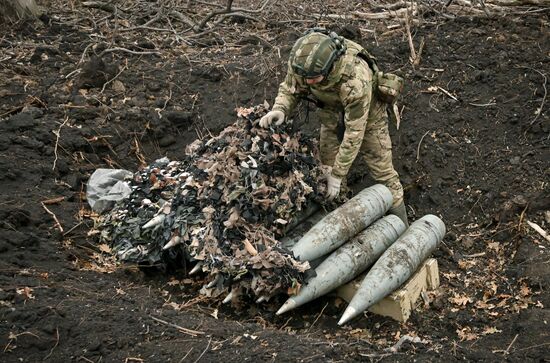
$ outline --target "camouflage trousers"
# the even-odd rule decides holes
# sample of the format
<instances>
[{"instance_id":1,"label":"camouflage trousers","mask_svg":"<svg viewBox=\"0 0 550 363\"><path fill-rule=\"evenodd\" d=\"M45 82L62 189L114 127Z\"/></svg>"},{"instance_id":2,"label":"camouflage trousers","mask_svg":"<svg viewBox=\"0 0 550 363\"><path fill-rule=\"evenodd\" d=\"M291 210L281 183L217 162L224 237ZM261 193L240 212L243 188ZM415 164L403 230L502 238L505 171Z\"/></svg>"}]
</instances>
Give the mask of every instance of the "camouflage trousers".
<instances>
[{"instance_id":1,"label":"camouflage trousers","mask_svg":"<svg viewBox=\"0 0 550 363\"><path fill-rule=\"evenodd\" d=\"M367 123L359 154L364 160L368 167L371 176L375 181L384 185L389 188L393 196L393 207L397 206L403 202L403 188L392 162L392 146L388 128L388 117L386 111L386 104L374 98L371 102ZM318 113L321 122L320 141L320 154L321 160L324 165L332 166L340 146L338 138L338 124L342 110L324 107Z\"/></svg>"}]
</instances>

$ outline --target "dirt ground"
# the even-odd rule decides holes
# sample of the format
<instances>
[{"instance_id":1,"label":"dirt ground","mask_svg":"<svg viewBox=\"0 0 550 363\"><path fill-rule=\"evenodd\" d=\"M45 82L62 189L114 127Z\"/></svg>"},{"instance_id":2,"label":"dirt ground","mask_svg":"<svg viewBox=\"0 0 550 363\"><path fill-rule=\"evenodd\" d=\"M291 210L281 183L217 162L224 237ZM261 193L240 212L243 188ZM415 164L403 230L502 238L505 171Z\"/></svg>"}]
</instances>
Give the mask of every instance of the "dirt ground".
<instances>
[{"instance_id":1,"label":"dirt ground","mask_svg":"<svg viewBox=\"0 0 550 363\"><path fill-rule=\"evenodd\" d=\"M53 4L43 21L0 25L0 360L2 362L54 362L315 361L501 361L549 361L550 344L550 243L528 221L550 232L550 121L547 92L550 67L549 9L522 7L504 14L446 15L425 11L411 29L415 47L425 41L419 65L411 66L409 43L403 25L388 30L386 21L345 20L326 16L315 23L297 1L279 1L289 14L262 18L259 22L243 19L220 25L219 30L187 42L173 34L146 30L119 33L101 19L110 13L75 5L77 11L89 17L74 21L74 9ZM442 245L434 254L440 265L441 288L430 293L405 324L370 314L339 328L336 323L346 304L329 296L280 317L274 314L285 297L264 305L248 302L237 307L202 298L184 270L145 273L131 266L114 267L113 261L87 234L93 224L85 197L85 183L95 168L112 167L133 170L164 155L176 160L190 141L216 133L235 120L235 107L272 102L284 74L289 48L306 28L315 24L361 31L361 42L377 57L382 68L406 77L401 128L391 127L395 163L404 184L407 207L411 221L428 213L439 215L449 228ZM313 111L307 121L302 108L297 126L316 138L319 124ZM350 179L360 185L370 184L365 167L357 164ZM340 7L336 1L325 9L330 14L344 14L354 6ZM103 52L116 47L157 54L135 54L119 50Z\"/></svg>"}]
</instances>

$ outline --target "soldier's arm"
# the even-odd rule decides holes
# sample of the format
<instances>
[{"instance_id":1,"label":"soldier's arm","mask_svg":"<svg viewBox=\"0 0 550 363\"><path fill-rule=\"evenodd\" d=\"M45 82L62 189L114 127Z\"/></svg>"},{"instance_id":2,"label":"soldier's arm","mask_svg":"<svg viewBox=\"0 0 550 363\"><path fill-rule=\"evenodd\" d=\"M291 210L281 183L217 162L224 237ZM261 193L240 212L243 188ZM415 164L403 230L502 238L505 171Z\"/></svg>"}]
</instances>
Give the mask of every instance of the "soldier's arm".
<instances>
[{"instance_id":1,"label":"soldier's arm","mask_svg":"<svg viewBox=\"0 0 550 363\"><path fill-rule=\"evenodd\" d=\"M282 83L280 83L277 97L276 98L272 110L278 110L283 112L288 118L296 106L298 101L299 87L297 83L296 77L290 66L289 67L286 76Z\"/></svg>"},{"instance_id":2,"label":"soldier's arm","mask_svg":"<svg viewBox=\"0 0 550 363\"><path fill-rule=\"evenodd\" d=\"M345 131L342 142L337 153L333 167L332 174L337 177L342 178L346 176L361 147L368 117L370 103L372 95L372 87L366 81L355 78L344 83L340 89L340 96L345 112Z\"/></svg>"}]
</instances>

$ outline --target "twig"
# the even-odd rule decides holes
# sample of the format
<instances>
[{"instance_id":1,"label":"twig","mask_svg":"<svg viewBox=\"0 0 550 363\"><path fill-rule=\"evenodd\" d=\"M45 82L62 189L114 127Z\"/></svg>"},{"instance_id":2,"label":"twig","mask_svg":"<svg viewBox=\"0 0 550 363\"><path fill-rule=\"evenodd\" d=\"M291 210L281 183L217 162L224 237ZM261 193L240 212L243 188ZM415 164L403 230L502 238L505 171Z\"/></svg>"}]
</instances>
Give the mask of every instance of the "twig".
<instances>
[{"instance_id":1,"label":"twig","mask_svg":"<svg viewBox=\"0 0 550 363\"><path fill-rule=\"evenodd\" d=\"M189 351L188 351L184 357L183 356L179 362L180 362L180 363L184 361L191 352L193 349L193 347L191 347Z\"/></svg>"},{"instance_id":2,"label":"twig","mask_svg":"<svg viewBox=\"0 0 550 363\"><path fill-rule=\"evenodd\" d=\"M130 27L121 29L121 31L129 31L147 28L150 25L159 20L160 20L163 10L162 4L161 7L157 12L155 15L155 16L145 23L139 26L134 27Z\"/></svg>"},{"instance_id":3,"label":"twig","mask_svg":"<svg viewBox=\"0 0 550 363\"><path fill-rule=\"evenodd\" d=\"M111 4L107 2L95 1L84 1L86 2L82 2L82 6L92 8L96 8L107 12L114 13L116 10L116 6Z\"/></svg>"},{"instance_id":4,"label":"twig","mask_svg":"<svg viewBox=\"0 0 550 363\"><path fill-rule=\"evenodd\" d=\"M417 147L416 163L417 162L418 162L420 158L420 149L422 142L425 137L430 131L429 129L421 138Z\"/></svg>"},{"instance_id":5,"label":"twig","mask_svg":"<svg viewBox=\"0 0 550 363\"><path fill-rule=\"evenodd\" d=\"M413 68L419 64L419 59L417 62L417 56L412 38L411 31L410 32L409 18L408 11L405 15L405 27L407 35L410 51L410 55L409 60Z\"/></svg>"},{"instance_id":6,"label":"twig","mask_svg":"<svg viewBox=\"0 0 550 363\"><path fill-rule=\"evenodd\" d=\"M105 50L100 53L99 57L101 57L105 54L107 53L119 51L128 53L136 55L145 55L156 54L160 54L160 52L158 51L135 51L120 47L116 47L114 48L110 48ZM171 30L167 29L164 30L171 32Z\"/></svg>"},{"instance_id":7,"label":"twig","mask_svg":"<svg viewBox=\"0 0 550 363\"><path fill-rule=\"evenodd\" d=\"M516 352L524 351L527 350L548 345L550 345L550 341L549 343L545 343L531 346L519 349L516 350Z\"/></svg>"},{"instance_id":8,"label":"twig","mask_svg":"<svg viewBox=\"0 0 550 363\"><path fill-rule=\"evenodd\" d=\"M521 232L521 228L525 215L526 212L528 207L529 207L529 204L527 204L523 209L520 215L519 221L517 227L518 232L522 233Z\"/></svg>"},{"instance_id":9,"label":"twig","mask_svg":"<svg viewBox=\"0 0 550 363\"><path fill-rule=\"evenodd\" d=\"M56 342L54 346L52 348L47 356L43 359L44 361L48 359L52 354L56 347L58 346L59 342L59 330L60 329L56 328Z\"/></svg>"},{"instance_id":10,"label":"twig","mask_svg":"<svg viewBox=\"0 0 550 363\"><path fill-rule=\"evenodd\" d=\"M394 355L396 353L381 353L383 354L377 353L373 353L369 354L363 353L359 353L359 355L363 357L374 358L380 358L377 362L386 357Z\"/></svg>"},{"instance_id":11,"label":"twig","mask_svg":"<svg viewBox=\"0 0 550 363\"><path fill-rule=\"evenodd\" d=\"M384 350L394 353L398 352L401 347L405 342L426 344L427 342L419 337L415 337L407 335L405 335L400 338L398 342L391 347Z\"/></svg>"},{"instance_id":12,"label":"twig","mask_svg":"<svg viewBox=\"0 0 550 363\"><path fill-rule=\"evenodd\" d=\"M409 12L409 8L401 8L403 9L394 10L396 11L390 10L385 12L375 13L368 13L357 11L353 12L353 16L354 15L363 19L372 20L376 20L390 18L400 17L405 14ZM416 13L415 4L413 4L413 15Z\"/></svg>"},{"instance_id":13,"label":"twig","mask_svg":"<svg viewBox=\"0 0 550 363\"><path fill-rule=\"evenodd\" d=\"M63 197L58 197L45 200L41 201L43 204L48 205L53 204L57 204L61 202L66 198L62 196Z\"/></svg>"},{"instance_id":14,"label":"twig","mask_svg":"<svg viewBox=\"0 0 550 363\"><path fill-rule=\"evenodd\" d=\"M463 255L464 258L474 258L481 257L486 255L486 252L481 252L479 253L467 255Z\"/></svg>"},{"instance_id":15,"label":"twig","mask_svg":"<svg viewBox=\"0 0 550 363\"><path fill-rule=\"evenodd\" d=\"M42 207L46 210L46 212L52 216L55 222L57 227L60 231L62 234L64 231L58 219L54 213L49 210L43 202L41 202Z\"/></svg>"},{"instance_id":16,"label":"twig","mask_svg":"<svg viewBox=\"0 0 550 363\"><path fill-rule=\"evenodd\" d=\"M270 2L272 0L265 0L263 4L260 7L260 8L253 10L242 8L233 8L233 11L239 12L252 13L257 13L255 14L262 12L265 8Z\"/></svg>"},{"instance_id":17,"label":"twig","mask_svg":"<svg viewBox=\"0 0 550 363\"><path fill-rule=\"evenodd\" d=\"M528 220L527 219L527 224L537 232L544 238L548 241L550 242L550 235L545 231L537 224Z\"/></svg>"},{"instance_id":18,"label":"twig","mask_svg":"<svg viewBox=\"0 0 550 363\"><path fill-rule=\"evenodd\" d=\"M54 154L55 156L52 168L52 170L55 170L56 165L58 158L58 153L57 153L59 142L61 129L68 121L68 116L66 116L65 119L58 129L57 131L53 131L53 132L56 136L56 140L54 148Z\"/></svg>"},{"instance_id":19,"label":"twig","mask_svg":"<svg viewBox=\"0 0 550 363\"><path fill-rule=\"evenodd\" d=\"M324 307L323 307L321 311L318 315L317 317L312 324L308 329L307 332L309 332L313 327L319 319L320 317L321 316L328 305L328 303L326 303Z\"/></svg>"},{"instance_id":20,"label":"twig","mask_svg":"<svg viewBox=\"0 0 550 363\"><path fill-rule=\"evenodd\" d=\"M111 83L118 78L123 71L127 69L127 61L126 64L112 79L111 79L104 83L102 88L100 92L101 95L105 90L106 86Z\"/></svg>"},{"instance_id":21,"label":"twig","mask_svg":"<svg viewBox=\"0 0 550 363\"><path fill-rule=\"evenodd\" d=\"M179 20L183 23L191 27L192 28L196 26L197 24L190 18L186 15L182 13L175 10L173 10L168 14Z\"/></svg>"},{"instance_id":22,"label":"twig","mask_svg":"<svg viewBox=\"0 0 550 363\"><path fill-rule=\"evenodd\" d=\"M77 228L84 223L82 221L80 222L71 228L71 229L64 233L64 236L67 236L68 235Z\"/></svg>"},{"instance_id":23,"label":"twig","mask_svg":"<svg viewBox=\"0 0 550 363\"><path fill-rule=\"evenodd\" d=\"M544 91L543 100L542 98L541 104L537 111L536 110L536 115L534 119L530 122L530 125L533 125L537 120L541 114L547 97L547 90L546 86L547 82L547 78L545 74L536 69L529 67L522 67L524 68L532 70L540 74L544 79L543 87Z\"/></svg>"},{"instance_id":24,"label":"twig","mask_svg":"<svg viewBox=\"0 0 550 363\"><path fill-rule=\"evenodd\" d=\"M169 91L169 95L166 99L162 108L161 109L157 108L156 110L159 117L160 118L162 118L161 112L163 112L166 108L169 101L171 100L172 96L172 91L170 87Z\"/></svg>"},{"instance_id":25,"label":"twig","mask_svg":"<svg viewBox=\"0 0 550 363\"><path fill-rule=\"evenodd\" d=\"M458 101L458 98L454 96L448 91L439 86L437 86L437 88L451 98L456 101Z\"/></svg>"},{"instance_id":26,"label":"twig","mask_svg":"<svg viewBox=\"0 0 550 363\"><path fill-rule=\"evenodd\" d=\"M210 337L209 341L205 349L201 354L194 362L195 363L197 363L202 357L206 352L208 349L211 343L212 339L212 337Z\"/></svg>"},{"instance_id":27,"label":"twig","mask_svg":"<svg viewBox=\"0 0 550 363\"><path fill-rule=\"evenodd\" d=\"M504 353L504 355L508 355L509 353L509 351L519 335L520 334L516 334L512 341L507 348Z\"/></svg>"},{"instance_id":28,"label":"twig","mask_svg":"<svg viewBox=\"0 0 550 363\"><path fill-rule=\"evenodd\" d=\"M468 103L469 105L477 107L484 107L495 106L497 104L494 100L484 104L472 103Z\"/></svg>"},{"instance_id":29,"label":"twig","mask_svg":"<svg viewBox=\"0 0 550 363\"><path fill-rule=\"evenodd\" d=\"M183 333L193 336L201 335L205 334L204 332L188 329L172 323L163 320L152 316L150 316L152 319L160 323L167 325L176 329Z\"/></svg>"}]
</instances>

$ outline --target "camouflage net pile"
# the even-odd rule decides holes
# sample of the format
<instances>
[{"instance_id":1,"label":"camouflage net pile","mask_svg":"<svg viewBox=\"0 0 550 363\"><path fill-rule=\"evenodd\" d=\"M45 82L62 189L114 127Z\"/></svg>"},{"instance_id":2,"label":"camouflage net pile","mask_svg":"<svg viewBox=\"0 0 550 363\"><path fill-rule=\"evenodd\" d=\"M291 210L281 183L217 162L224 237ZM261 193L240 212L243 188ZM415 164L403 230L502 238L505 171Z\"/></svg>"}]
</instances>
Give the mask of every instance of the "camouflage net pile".
<instances>
[{"instance_id":1,"label":"camouflage net pile","mask_svg":"<svg viewBox=\"0 0 550 363\"><path fill-rule=\"evenodd\" d=\"M255 121L266 112L264 105L238 111L239 119L215 137L205 140L198 140L187 147L185 160L170 161L164 157L135 174L130 184L132 191L130 197L120 202L109 212L101 216L98 227L102 242L107 242L121 261L152 265L193 262L209 277L201 292L209 296L217 296L230 290L264 298L293 288L303 280L303 272L309 268L309 264L296 261L278 240L311 203L318 202L323 191L318 189L323 172L317 160L315 144L297 134L290 136L283 126L268 130L260 128Z\"/></svg>"}]
</instances>

